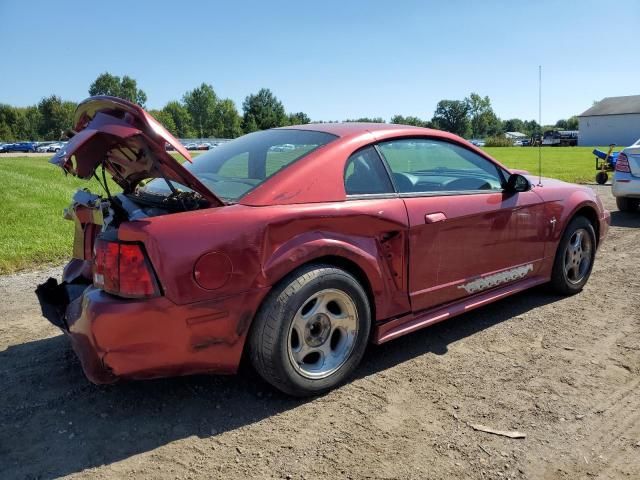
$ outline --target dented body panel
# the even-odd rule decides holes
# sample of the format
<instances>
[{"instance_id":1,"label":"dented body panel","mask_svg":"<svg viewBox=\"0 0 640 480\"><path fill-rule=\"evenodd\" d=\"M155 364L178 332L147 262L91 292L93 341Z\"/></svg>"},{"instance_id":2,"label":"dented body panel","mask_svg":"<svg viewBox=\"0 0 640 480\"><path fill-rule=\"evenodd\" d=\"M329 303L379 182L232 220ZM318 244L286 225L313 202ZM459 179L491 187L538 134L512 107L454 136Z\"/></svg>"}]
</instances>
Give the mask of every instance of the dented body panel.
<instances>
[{"instance_id":1,"label":"dented body panel","mask_svg":"<svg viewBox=\"0 0 640 480\"><path fill-rule=\"evenodd\" d=\"M600 243L606 235L610 217L592 190L545 178L540 187L531 176L532 189L518 194L499 192L452 196L410 196L394 194L378 198L347 197L344 184L345 165L352 152L385 139L425 137L456 143L500 165L477 148L446 132L394 125L358 124L325 124L292 127L336 134L337 139L287 166L247 193L235 204L225 205L210 191L210 208L155 215L132 215L110 231L119 242L143 244L161 292L155 298L125 299L91 286L92 236L104 234L110 213L97 198L80 193L66 216L75 221L78 240L60 286L54 281L38 287L44 315L67 333L89 379L100 384L123 378L148 378L204 372L232 373L237 370L254 317L273 287L295 269L310 263L327 263L348 270L362 283L372 306L372 343L381 343L549 280L557 246L570 219L579 212L592 219ZM135 139L152 138L148 128L141 128L138 119L128 126L107 118L101 125L91 123L107 113L111 100L101 100L86 107L76 123L96 127L93 137L106 134L101 128L136 129ZM154 160L143 168L147 174L157 169L184 184L191 179L158 153L162 134L154 139ZM132 167L120 178L127 189L141 179ZM89 163L75 166L80 177L90 176L96 168ZM135 116L150 124L145 112L134 109ZM70 152L57 157L66 170ZM139 141L133 150L147 151Z\"/></svg>"},{"instance_id":2,"label":"dented body panel","mask_svg":"<svg viewBox=\"0 0 640 480\"><path fill-rule=\"evenodd\" d=\"M80 359L87 377L95 383L109 383L118 378L140 379L193 373L199 371L213 371L226 374L234 373L238 367L247 333L254 311L266 293L266 289L246 292L235 296L183 305L177 305L165 297L142 301L118 299L92 287L88 287L76 303L70 305L71 313L67 315L68 331L73 347Z\"/></svg>"}]
</instances>

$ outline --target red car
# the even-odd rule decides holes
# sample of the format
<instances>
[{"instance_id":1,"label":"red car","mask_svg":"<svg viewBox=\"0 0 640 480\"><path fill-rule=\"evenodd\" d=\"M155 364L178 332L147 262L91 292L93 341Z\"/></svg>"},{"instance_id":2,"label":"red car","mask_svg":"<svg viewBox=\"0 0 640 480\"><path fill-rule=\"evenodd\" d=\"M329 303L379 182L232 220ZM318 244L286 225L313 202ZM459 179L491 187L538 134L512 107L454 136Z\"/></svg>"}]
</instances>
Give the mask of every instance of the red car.
<instances>
[{"instance_id":1,"label":"red car","mask_svg":"<svg viewBox=\"0 0 640 480\"><path fill-rule=\"evenodd\" d=\"M610 218L596 194L589 188L544 178L542 182L507 168L463 139L442 131L390 124L319 124L258 131L222 145L183 165L165 151L165 141L187 160L191 159L185 148L140 107L112 97L93 97L80 104L75 116L74 138L50 160L68 173L105 182L108 174L123 191L106 188L103 197L79 190L65 216L75 221L74 257L65 268L61 285L51 278L37 289L44 315L67 333L89 380L98 383L206 372L235 373L244 354L267 382L292 395L318 394L344 382L357 366L368 343L379 344L546 282L559 294L579 293L589 278L596 250L607 233Z\"/></svg>"}]
</instances>

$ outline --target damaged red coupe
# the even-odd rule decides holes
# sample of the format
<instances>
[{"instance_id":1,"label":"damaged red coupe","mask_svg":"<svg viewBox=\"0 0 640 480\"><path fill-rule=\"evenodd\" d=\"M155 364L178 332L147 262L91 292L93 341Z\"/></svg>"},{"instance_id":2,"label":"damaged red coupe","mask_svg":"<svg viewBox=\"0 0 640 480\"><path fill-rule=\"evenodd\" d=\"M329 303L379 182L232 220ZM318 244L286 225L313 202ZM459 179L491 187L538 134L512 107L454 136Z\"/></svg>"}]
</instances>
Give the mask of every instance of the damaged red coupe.
<instances>
[{"instance_id":1,"label":"damaged red coupe","mask_svg":"<svg viewBox=\"0 0 640 480\"><path fill-rule=\"evenodd\" d=\"M589 278L596 250L607 233L610 218L596 194L589 188L549 179L538 180L507 168L461 138L441 131L398 125L352 123L304 125L257 132L236 139L191 160L188 151L142 108L114 97L92 97L79 105L74 120L74 137L50 160L72 175L102 182L104 195L79 190L64 215L75 222L73 257L64 270L62 284L51 278L37 289L44 315L67 333L89 380L98 383L206 372L235 373L244 354L263 378L282 391L295 395L319 394L345 381L358 365L369 342L379 344L545 282L560 294L579 293ZM182 164L166 151L167 143L188 162Z\"/></svg>"}]
</instances>

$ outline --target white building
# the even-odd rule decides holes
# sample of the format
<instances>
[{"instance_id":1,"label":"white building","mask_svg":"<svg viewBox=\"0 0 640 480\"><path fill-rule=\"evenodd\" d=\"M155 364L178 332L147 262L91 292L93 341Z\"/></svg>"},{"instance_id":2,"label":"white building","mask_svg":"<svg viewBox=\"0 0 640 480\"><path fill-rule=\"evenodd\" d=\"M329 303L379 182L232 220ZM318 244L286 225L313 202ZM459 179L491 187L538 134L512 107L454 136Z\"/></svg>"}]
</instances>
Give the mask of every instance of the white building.
<instances>
[{"instance_id":1,"label":"white building","mask_svg":"<svg viewBox=\"0 0 640 480\"><path fill-rule=\"evenodd\" d=\"M509 139L516 140L521 140L525 138L528 138L526 134L519 132L505 132L505 137Z\"/></svg>"},{"instance_id":2,"label":"white building","mask_svg":"<svg viewBox=\"0 0 640 480\"><path fill-rule=\"evenodd\" d=\"M627 146L632 144L640 138L640 95L612 97L605 98L578 116L579 120L579 135L578 144L586 146L604 146L614 143L621 146Z\"/></svg>"}]
</instances>

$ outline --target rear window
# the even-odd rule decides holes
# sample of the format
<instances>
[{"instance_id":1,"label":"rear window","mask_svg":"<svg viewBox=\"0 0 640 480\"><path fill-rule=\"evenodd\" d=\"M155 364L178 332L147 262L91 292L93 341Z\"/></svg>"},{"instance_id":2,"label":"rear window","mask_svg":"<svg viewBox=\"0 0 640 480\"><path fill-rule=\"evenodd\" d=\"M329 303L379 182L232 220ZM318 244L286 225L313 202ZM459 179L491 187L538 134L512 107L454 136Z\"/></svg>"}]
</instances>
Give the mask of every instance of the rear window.
<instances>
[{"instance_id":1,"label":"rear window","mask_svg":"<svg viewBox=\"0 0 640 480\"><path fill-rule=\"evenodd\" d=\"M336 139L337 136L323 132L289 129L276 129L252 133L221 145L195 158L192 163L182 164L188 170L216 195L227 202L234 202L275 174L297 160ZM170 190L164 179L155 179L142 188L143 191L156 194L169 194ZM182 186L177 186L182 190L187 189Z\"/></svg>"}]
</instances>

